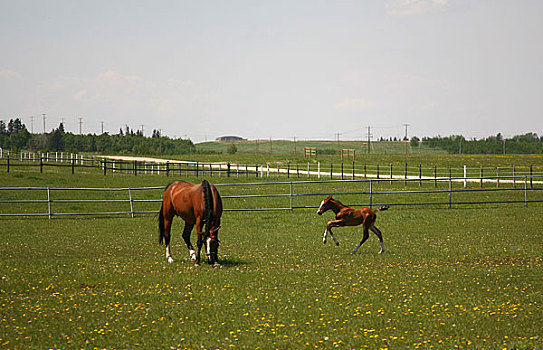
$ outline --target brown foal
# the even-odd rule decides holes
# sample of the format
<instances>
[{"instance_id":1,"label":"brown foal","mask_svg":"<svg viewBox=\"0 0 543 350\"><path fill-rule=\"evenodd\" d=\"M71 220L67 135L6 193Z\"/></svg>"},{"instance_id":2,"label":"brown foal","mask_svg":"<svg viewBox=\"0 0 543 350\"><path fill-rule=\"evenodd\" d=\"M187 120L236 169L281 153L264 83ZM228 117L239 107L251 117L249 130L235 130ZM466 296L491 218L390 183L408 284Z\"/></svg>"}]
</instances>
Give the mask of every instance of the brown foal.
<instances>
[{"instance_id":1,"label":"brown foal","mask_svg":"<svg viewBox=\"0 0 543 350\"><path fill-rule=\"evenodd\" d=\"M340 245L339 244L332 231L332 227L357 226L361 224L363 225L363 236L361 241L351 252L351 254L355 254L361 246L369 237L369 230L376 234L380 241L381 247L379 253L383 253L385 250L381 231L375 226L376 216L376 212L389 209L389 206L383 206L374 210L367 208L357 209L346 206L329 196L321 202L317 214L321 215L328 210L332 210L336 215L335 220L328 221L323 238L323 243L326 243L327 239L327 235L329 232L336 245Z\"/></svg>"}]
</instances>

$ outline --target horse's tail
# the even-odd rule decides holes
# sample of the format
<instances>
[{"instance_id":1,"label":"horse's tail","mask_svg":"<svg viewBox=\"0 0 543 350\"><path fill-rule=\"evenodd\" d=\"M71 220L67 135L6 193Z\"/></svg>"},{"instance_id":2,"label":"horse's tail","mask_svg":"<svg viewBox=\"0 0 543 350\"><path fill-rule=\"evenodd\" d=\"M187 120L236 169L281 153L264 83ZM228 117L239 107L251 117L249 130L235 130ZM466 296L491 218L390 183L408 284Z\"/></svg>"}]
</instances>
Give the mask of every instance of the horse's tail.
<instances>
[{"instance_id":1,"label":"horse's tail","mask_svg":"<svg viewBox=\"0 0 543 350\"><path fill-rule=\"evenodd\" d=\"M164 214L164 210L163 212L164 206L164 200L161 205L161 206L158 217L159 237L159 244L162 244L165 236L165 231ZM172 184L170 183L164 188L166 192L167 188ZM165 192L164 197L166 194Z\"/></svg>"},{"instance_id":2,"label":"horse's tail","mask_svg":"<svg viewBox=\"0 0 543 350\"><path fill-rule=\"evenodd\" d=\"M203 232L209 233L212 228L214 215L213 207L214 209L213 197L211 187L207 180L203 180L202 185L204 196L205 207L204 216L205 231Z\"/></svg>"},{"instance_id":3,"label":"horse's tail","mask_svg":"<svg viewBox=\"0 0 543 350\"><path fill-rule=\"evenodd\" d=\"M381 207L376 209L375 212L388 210L391 207L388 205L384 205L386 206L381 206Z\"/></svg>"},{"instance_id":4,"label":"horse's tail","mask_svg":"<svg viewBox=\"0 0 543 350\"><path fill-rule=\"evenodd\" d=\"M164 239L165 227L164 222L163 205L162 203L159 213L158 218L159 236L159 244L162 244Z\"/></svg>"}]
</instances>

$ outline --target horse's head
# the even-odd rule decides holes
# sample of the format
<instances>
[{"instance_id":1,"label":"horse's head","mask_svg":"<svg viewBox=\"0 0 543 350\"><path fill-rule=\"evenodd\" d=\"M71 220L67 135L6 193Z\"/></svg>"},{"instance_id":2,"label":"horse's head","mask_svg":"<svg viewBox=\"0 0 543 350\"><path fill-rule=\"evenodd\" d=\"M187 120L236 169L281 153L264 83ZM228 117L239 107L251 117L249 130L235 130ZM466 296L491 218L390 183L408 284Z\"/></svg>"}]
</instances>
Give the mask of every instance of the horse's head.
<instances>
[{"instance_id":1,"label":"horse's head","mask_svg":"<svg viewBox=\"0 0 543 350\"><path fill-rule=\"evenodd\" d=\"M206 256L208 264L212 264L219 265L218 256L218 250L220 242L218 238L218 233L220 226L210 230L208 237L207 235L205 242Z\"/></svg>"},{"instance_id":2,"label":"horse's head","mask_svg":"<svg viewBox=\"0 0 543 350\"><path fill-rule=\"evenodd\" d=\"M332 195L330 195L322 201L317 211L317 215L321 215L328 210L332 208L333 205L332 200L333 200Z\"/></svg>"}]
</instances>

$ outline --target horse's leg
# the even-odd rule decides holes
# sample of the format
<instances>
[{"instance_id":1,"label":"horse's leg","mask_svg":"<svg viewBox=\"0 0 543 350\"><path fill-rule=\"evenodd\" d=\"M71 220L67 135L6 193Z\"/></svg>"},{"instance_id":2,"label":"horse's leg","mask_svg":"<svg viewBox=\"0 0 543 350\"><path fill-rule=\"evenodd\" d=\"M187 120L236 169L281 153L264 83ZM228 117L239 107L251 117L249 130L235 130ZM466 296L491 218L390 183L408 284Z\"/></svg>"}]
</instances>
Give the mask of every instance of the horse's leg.
<instances>
[{"instance_id":1,"label":"horse's leg","mask_svg":"<svg viewBox=\"0 0 543 350\"><path fill-rule=\"evenodd\" d=\"M202 221L201 220L198 216L196 219L197 243L197 251L196 256L195 263L198 267L200 264L200 256L201 250L203 243L202 223Z\"/></svg>"},{"instance_id":2,"label":"horse's leg","mask_svg":"<svg viewBox=\"0 0 543 350\"><path fill-rule=\"evenodd\" d=\"M194 224L190 224L186 222L185 223L185 224L183 232L183 238L187 246L191 260L192 261L196 261L196 252L194 248L191 243L190 238L191 232L194 226Z\"/></svg>"},{"instance_id":3,"label":"horse's leg","mask_svg":"<svg viewBox=\"0 0 543 350\"><path fill-rule=\"evenodd\" d=\"M383 240L381 231L376 227L371 225L370 230L376 234L379 239L381 245L381 249L379 252L379 253L383 253L385 250L385 248Z\"/></svg>"},{"instance_id":4,"label":"horse's leg","mask_svg":"<svg viewBox=\"0 0 543 350\"><path fill-rule=\"evenodd\" d=\"M355 254L364 242L368 239L369 235L369 231L367 227L365 226L364 225L363 236L363 237L361 241L351 252L351 254Z\"/></svg>"},{"instance_id":5,"label":"horse's leg","mask_svg":"<svg viewBox=\"0 0 543 350\"><path fill-rule=\"evenodd\" d=\"M173 216L171 217L165 217L164 220L164 239L165 243L166 257L168 262L171 263L173 262L173 259L171 255L170 241L171 239L171 227L173 220Z\"/></svg>"}]
</instances>

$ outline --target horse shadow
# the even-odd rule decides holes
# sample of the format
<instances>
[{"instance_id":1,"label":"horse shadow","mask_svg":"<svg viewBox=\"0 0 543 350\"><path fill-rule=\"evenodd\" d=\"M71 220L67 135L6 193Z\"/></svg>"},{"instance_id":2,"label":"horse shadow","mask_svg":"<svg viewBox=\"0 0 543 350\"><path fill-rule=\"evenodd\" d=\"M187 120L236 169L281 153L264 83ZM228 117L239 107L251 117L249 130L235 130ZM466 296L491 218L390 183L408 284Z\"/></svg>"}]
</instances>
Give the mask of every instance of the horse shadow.
<instances>
[{"instance_id":1,"label":"horse shadow","mask_svg":"<svg viewBox=\"0 0 543 350\"><path fill-rule=\"evenodd\" d=\"M250 264L246 261L231 257L227 257L229 258L224 258L219 260L222 267L236 267L249 265Z\"/></svg>"}]
</instances>

